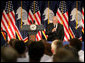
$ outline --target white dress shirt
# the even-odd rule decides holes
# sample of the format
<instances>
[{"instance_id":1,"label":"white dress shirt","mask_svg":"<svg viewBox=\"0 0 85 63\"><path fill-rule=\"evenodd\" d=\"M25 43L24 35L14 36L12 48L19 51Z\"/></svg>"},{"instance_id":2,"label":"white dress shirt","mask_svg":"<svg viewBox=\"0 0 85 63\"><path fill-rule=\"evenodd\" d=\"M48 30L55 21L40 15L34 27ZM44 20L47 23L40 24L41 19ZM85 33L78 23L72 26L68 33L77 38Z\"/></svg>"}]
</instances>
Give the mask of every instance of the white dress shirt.
<instances>
[{"instance_id":1,"label":"white dress shirt","mask_svg":"<svg viewBox=\"0 0 85 63\"><path fill-rule=\"evenodd\" d=\"M78 52L79 58L79 60L82 62L84 62L84 52L85 51L81 50Z\"/></svg>"},{"instance_id":2,"label":"white dress shirt","mask_svg":"<svg viewBox=\"0 0 85 63\"><path fill-rule=\"evenodd\" d=\"M57 29L58 23L57 24L54 24L54 27ZM55 27L56 26L56 27Z\"/></svg>"},{"instance_id":3,"label":"white dress shirt","mask_svg":"<svg viewBox=\"0 0 85 63\"><path fill-rule=\"evenodd\" d=\"M52 57L45 54L44 54L41 59L40 62L50 62L52 61ZM26 56L26 58L17 58L17 62L29 62L29 56L27 51ZM37 57L36 56L36 58L37 58ZM48 60L49 61L47 61L47 60Z\"/></svg>"}]
</instances>

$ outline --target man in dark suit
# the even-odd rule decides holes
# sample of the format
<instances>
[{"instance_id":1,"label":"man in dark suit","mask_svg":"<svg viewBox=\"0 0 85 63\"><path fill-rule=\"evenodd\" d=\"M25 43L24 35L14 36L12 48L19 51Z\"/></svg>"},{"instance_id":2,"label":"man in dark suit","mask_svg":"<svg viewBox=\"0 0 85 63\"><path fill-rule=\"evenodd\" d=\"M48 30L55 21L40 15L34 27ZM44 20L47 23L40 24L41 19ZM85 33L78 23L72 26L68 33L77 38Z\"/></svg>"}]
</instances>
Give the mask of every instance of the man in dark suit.
<instances>
[{"instance_id":1,"label":"man in dark suit","mask_svg":"<svg viewBox=\"0 0 85 63\"><path fill-rule=\"evenodd\" d=\"M56 39L63 40L64 38L64 29L62 24L59 24L56 16L54 16L53 19L53 23L48 24L46 31L46 33L48 36L48 41L52 41Z\"/></svg>"}]
</instances>

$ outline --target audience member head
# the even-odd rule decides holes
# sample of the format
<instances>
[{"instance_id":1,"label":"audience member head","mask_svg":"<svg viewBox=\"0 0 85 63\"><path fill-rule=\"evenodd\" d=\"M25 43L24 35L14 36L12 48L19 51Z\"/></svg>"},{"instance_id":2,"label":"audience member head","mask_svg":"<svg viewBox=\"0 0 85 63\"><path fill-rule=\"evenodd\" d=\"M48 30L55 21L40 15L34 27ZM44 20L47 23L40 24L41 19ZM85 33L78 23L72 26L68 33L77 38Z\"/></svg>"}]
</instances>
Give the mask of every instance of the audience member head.
<instances>
[{"instance_id":1,"label":"audience member head","mask_svg":"<svg viewBox=\"0 0 85 63\"><path fill-rule=\"evenodd\" d=\"M78 53L75 47L74 49L73 47L69 45L65 45L62 47L68 50L72 51L72 52L76 58L79 58Z\"/></svg>"},{"instance_id":2,"label":"audience member head","mask_svg":"<svg viewBox=\"0 0 85 63\"><path fill-rule=\"evenodd\" d=\"M17 52L14 48L10 47L2 47L1 50L1 62L16 62L18 57L18 53Z\"/></svg>"},{"instance_id":3,"label":"audience member head","mask_svg":"<svg viewBox=\"0 0 85 63\"><path fill-rule=\"evenodd\" d=\"M20 40L17 39L12 39L9 41L9 45L13 47L14 47L15 43L16 42Z\"/></svg>"},{"instance_id":4,"label":"audience member head","mask_svg":"<svg viewBox=\"0 0 85 63\"><path fill-rule=\"evenodd\" d=\"M75 57L71 51L64 48L59 48L61 49L58 49L56 53L53 57L53 62L78 62L80 61L76 58Z\"/></svg>"},{"instance_id":5,"label":"audience member head","mask_svg":"<svg viewBox=\"0 0 85 63\"><path fill-rule=\"evenodd\" d=\"M51 56L52 56L51 48L51 44L49 43L45 40L40 40L41 43L42 41L45 47L45 54Z\"/></svg>"},{"instance_id":6,"label":"audience member head","mask_svg":"<svg viewBox=\"0 0 85 63\"><path fill-rule=\"evenodd\" d=\"M82 42L77 38L76 38L69 40L70 44L70 46L71 46L77 49L77 51L81 50L82 46Z\"/></svg>"},{"instance_id":7,"label":"audience member head","mask_svg":"<svg viewBox=\"0 0 85 63\"><path fill-rule=\"evenodd\" d=\"M24 41L20 40L16 41L14 46L15 50L19 53L20 57L25 57L26 47Z\"/></svg>"},{"instance_id":8,"label":"audience member head","mask_svg":"<svg viewBox=\"0 0 85 63\"><path fill-rule=\"evenodd\" d=\"M51 50L53 54L55 54L57 50L58 49L63 47L62 41L60 40L54 40L51 45Z\"/></svg>"},{"instance_id":9,"label":"audience member head","mask_svg":"<svg viewBox=\"0 0 85 63\"><path fill-rule=\"evenodd\" d=\"M30 43L28 47L28 53L29 51L28 55L29 53L29 58L30 62L40 62L40 60L44 53L45 48L43 43L42 42L38 42L34 41Z\"/></svg>"}]
</instances>

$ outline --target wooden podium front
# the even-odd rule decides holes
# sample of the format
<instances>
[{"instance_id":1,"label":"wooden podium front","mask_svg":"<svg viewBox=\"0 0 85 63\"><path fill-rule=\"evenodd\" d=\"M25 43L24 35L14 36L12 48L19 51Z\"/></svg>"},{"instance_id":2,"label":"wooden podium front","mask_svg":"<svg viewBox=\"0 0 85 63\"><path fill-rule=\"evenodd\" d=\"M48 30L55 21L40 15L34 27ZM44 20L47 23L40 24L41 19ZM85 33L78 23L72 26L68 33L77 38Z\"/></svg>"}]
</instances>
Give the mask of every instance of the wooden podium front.
<instances>
[{"instance_id":1,"label":"wooden podium front","mask_svg":"<svg viewBox=\"0 0 85 63\"><path fill-rule=\"evenodd\" d=\"M34 35L29 35L29 40L31 41L35 41L36 40L36 36Z\"/></svg>"},{"instance_id":2,"label":"wooden podium front","mask_svg":"<svg viewBox=\"0 0 85 63\"><path fill-rule=\"evenodd\" d=\"M36 25L36 29L34 30L31 29L31 25L23 25L21 29L21 31L28 31L28 40L31 41L36 41L36 35L38 32L39 31L43 31L44 30L44 26L42 24L40 25Z\"/></svg>"},{"instance_id":3,"label":"wooden podium front","mask_svg":"<svg viewBox=\"0 0 85 63\"><path fill-rule=\"evenodd\" d=\"M36 35L38 31L29 31L28 34L29 37L28 37L30 41L36 41Z\"/></svg>"}]
</instances>

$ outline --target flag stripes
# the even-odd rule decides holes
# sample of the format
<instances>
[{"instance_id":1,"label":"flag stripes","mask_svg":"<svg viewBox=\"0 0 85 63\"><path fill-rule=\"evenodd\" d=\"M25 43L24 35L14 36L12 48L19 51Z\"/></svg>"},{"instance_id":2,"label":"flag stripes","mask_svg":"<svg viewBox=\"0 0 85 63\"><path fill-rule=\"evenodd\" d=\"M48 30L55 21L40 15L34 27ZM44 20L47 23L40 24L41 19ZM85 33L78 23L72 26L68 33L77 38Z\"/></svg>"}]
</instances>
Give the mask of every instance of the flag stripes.
<instances>
[{"instance_id":1,"label":"flag stripes","mask_svg":"<svg viewBox=\"0 0 85 63\"><path fill-rule=\"evenodd\" d=\"M47 41L48 36L44 33L46 32L44 28L44 32L43 30L42 33L44 36Z\"/></svg>"},{"instance_id":2,"label":"flag stripes","mask_svg":"<svg viewBox=\"0 0 85 63\"><path fill-rule=\"evenodd\" d=\"M33 14L31 10L29 10L28 17L28 21L29 25L31 25L30 20L32 21L32 24L35 19L35 24L38 25L42 24L41 23L40 11L36 12L33 16ZM36 40L38 41L42 39L42 35L40 30L36 35Z\"/></svg>"},{"instance_id":3,"label":"flag stripes","mask_svg":"<svg viewBox=\"0 0 85 63\"><path fill-rule=\"evenodd\" d=\"M5 41L6 39L6 34L3 32L1 32L4 38ZM2 31L2 26L1 29Z\"/></svg>"},{"instance_id":4,"label":"flag stripes","mask_svg":"<svg viewBox=\"0 0 85 63\"><path fill-rule=\"evenodd\" d=\"M82 29L83 34L84 32L84 8L82 8L82 24L83 22Z\"/></svg>"},{"instance_id":5,"label":"flag stripes","mask_svg":"<svg viewBox=\"0 0 85 63\"><path fill-rule=\"evenodd\" d=\"M14 11L12 11L9 13L7 15L4 9L2 16L1 25L2 30L5 30L7 32L8 36L8 41L12 38L16 38L15 33L15 24ZM10 25L9 23L10 21Z\"/></svg>"},{"instance_id":6,"label":"flag stripes","mask_svg":"<svg viewBox=\"0 0 85 63\"><path fill-rule=\"evenodd\" d=\"M71 37L71 38L75 38L75 36L70 26L69 28L69 33Z\"/></svg>"},{"instance_id":7,"label":"flag stripes","mask_svg":"<svg viewBox=\"0 0 85 63\"><path fill-rule=\"evenodd\" d=\"M64 41L68 41L66 40L70 39L69 34L69 30L68 26L69 28L68 21L68 12L66 12L62 15L61 11L58 9L57 13L56 13L59 23L63 24L64 28L64 35L65 33Z\"/></svg>"}]
</instances>

